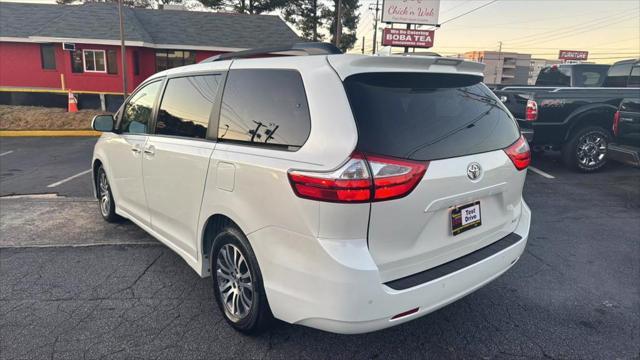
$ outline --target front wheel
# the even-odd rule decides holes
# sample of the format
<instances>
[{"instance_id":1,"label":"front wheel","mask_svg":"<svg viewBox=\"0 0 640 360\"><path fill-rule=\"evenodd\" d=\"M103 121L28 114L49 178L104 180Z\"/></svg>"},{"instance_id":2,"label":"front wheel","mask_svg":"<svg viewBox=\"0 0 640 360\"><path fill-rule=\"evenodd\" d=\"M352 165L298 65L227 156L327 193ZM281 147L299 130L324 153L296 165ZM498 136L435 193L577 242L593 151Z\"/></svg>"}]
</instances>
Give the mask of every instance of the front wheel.
<instances>
[{"instance_id":1,"label":"front wheel","mask_svg":"<svg viewBox=\"0 0 640 360\"><path fill-rule=\"evenodd\" d=\"M108 222L117 222L122 219L115 211L115 204L107 176L107 175L102 165L98 169L96 182L99 199L99 205L101 214L104 220Z\"/></svg>"},{"instance_id":2,"label":"front wheel","mask_svg":"<svg viewBox=\"0 0 640 360\"><path fill-rule=\"evenodd\" d=\"M573 134L569 140L564 146L562 152L564 164L570 168L583 172L593 172L603 167L607 161L607 149L609 138L609 134L604 128L597 126L590 126L579 130Z\"/></svg>"},{"instance_id":3,"label":"front wheel","mask_svg":"<svg viewBox=\"0 0 640 360\"><path fill-rule=\"evenodd\" d=\"M210 255L210 267L212 274L214 294L218 305L226 321L237 330L246 333L257 333L265 329L272 320L272 315L266 298L260 269L256 258L246 237L238 228L231 226L226 228L215 237Z\"/></svg>"}]
</instances>

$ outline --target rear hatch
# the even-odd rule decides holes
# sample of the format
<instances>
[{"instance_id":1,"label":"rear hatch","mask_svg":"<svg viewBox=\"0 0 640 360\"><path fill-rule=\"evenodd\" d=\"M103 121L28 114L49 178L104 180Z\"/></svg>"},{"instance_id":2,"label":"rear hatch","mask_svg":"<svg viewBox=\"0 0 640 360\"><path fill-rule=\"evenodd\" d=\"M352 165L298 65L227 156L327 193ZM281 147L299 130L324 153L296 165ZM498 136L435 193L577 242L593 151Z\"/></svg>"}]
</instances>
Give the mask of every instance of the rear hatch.
<instances>
[{"instance_id":1,"label":"rear hatch","mask_svg":"<svg viewBox=\"0 0 640 360\"><path fill-rule=\"evenodd\" d=\"M409 194L401 198L371 203L368 245L373 258L380 270L383 282L411 275L453 260L497 241L514 230L521 211L521 195L526 171L519 170L505 150L522 141L515 121L498 99L481 81L481 77L462 74L439 74L419 72L370 72L350 75L343 80L358 129L357 152L423 163L427 165L426 173Z\"/></svg>"}]
</instances>

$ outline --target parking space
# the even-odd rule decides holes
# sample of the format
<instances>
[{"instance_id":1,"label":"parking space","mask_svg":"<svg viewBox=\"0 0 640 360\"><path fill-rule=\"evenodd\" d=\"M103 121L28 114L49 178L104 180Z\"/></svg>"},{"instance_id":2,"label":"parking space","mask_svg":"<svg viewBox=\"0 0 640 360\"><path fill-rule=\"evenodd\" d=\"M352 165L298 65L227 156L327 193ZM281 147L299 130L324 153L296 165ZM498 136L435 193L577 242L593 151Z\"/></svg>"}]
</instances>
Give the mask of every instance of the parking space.
<instances>
[{"instance_id":1,"label":"parking space","mask_svg":"<svg viewBox=\"0 0 640 360\"><path fill-rule=\"evenodd\" d=\"M39 194L52 193L68 197L88 197L92 196L91 177L88 171L90 167L93 147L98 138L92 137L83 138L79 137L69 138L60 137L38 138L1 138L0 143L0 196L27 194Z\"/></svg>"},{"instance_id":2,"label":"parking space","mask_svg":"<svg viewBox=\"0 0 640 360\"><path fill-rule=\"evenodd\" d=\"M558 153L535 154L533 166L541 172L530 170L523 194L533 213L531 237L521 260L505 275L471 295L421 319L390 329L365 335L343 336L280 323L260 337L243 337L227 326L213 302L210 279L201 279L176 255L128 222L115 226L103 224L91 195L90 177L83 174L60 185L55 191L72 199L0 199L0 324L0 358L346 358L353 359L424 358L532 358L619 359L636 358L640 352L640 220L640 170L613 163L599 173L586 175L570 172L563 168ZM35 139L7 142L3 138L0 149L1 194L18 193L53 192L46 186L88 169L94 139L74 139L45 142ZM16 247L24 244L50 248ZM63 245L102 245L68 247Z\"/></svg>"}]
</instances>

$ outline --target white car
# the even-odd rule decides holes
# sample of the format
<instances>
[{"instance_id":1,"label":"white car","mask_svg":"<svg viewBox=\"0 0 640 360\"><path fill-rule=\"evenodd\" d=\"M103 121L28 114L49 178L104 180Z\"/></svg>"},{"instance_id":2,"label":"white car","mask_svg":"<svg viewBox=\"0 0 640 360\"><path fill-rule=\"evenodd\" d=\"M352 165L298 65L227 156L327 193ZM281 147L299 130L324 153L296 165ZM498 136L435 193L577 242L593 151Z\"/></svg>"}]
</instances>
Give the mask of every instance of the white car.
<instances>
[{"instance_id":1,"label":"white car","mask_svg":"<svg viewBox=\"0 0 640 360\"><path fill-rule=\"evenodd\" d=\"M176 252L202 277L211 276L217 302L227 322L242 332L255 332L265 328L271 318L337 333L363 333L393 326L421 317L476 290L506 272L523 253L529 233L531 213L521 196L531 152L511 114L482 82L482 65L457 59L336 54L327 45L325 51L311 48L312 56L242 58L258 52L233 54L155 74L139 86L114 118L109 115L94 118L94 129L104 132L94 148L93 166L96 190L102 216L107 220L129 219Z\"/></svg>"}]
</instances>

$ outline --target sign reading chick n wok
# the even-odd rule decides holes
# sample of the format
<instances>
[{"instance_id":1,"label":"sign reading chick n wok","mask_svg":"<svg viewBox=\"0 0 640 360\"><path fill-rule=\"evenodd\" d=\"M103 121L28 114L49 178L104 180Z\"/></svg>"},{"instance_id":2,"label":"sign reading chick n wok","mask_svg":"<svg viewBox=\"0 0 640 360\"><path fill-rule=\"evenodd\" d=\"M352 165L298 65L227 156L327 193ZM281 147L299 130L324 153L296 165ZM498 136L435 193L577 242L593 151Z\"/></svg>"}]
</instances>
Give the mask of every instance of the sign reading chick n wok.
<instances>
[{"instance_id":1,"label":"sign reading chick n wok","mask_svg":"<svg viewBox=\"0 0 640 360\"><path fill-rule=\"evenodd\" d=\"M440 0L383 0L382 15L382 22L389 23L399 23L425 25L437 25L439 12Z\"/></svg>"}]
</instances>

